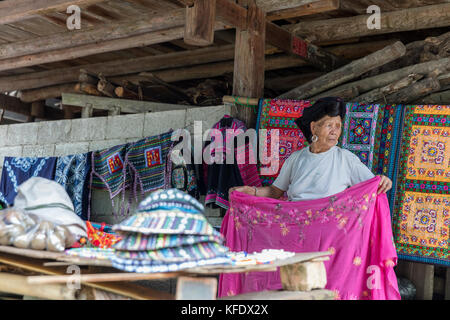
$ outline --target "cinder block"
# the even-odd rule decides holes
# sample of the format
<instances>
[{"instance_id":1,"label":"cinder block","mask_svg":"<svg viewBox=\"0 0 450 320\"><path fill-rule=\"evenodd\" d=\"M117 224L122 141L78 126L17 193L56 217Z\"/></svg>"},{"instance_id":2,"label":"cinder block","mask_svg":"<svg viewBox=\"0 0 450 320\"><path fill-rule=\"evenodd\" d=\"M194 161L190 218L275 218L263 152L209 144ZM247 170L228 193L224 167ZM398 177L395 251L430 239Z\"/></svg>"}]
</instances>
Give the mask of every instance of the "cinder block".
<instances>
[{"instance_id":1,"label":"cinder block","mask_svg":"<svg viewBox=\"0 0 450 320\"><path fill-rule=\"evenodd\" d=\"M37 142L37 138L39 123L25 123L23 124L17 124L9 125L7 132L6 145L10 146L25 145L35 145Z\"/></svg>"},{"instance_id":2,"label":"cinder block","mask_svg":"<svg viewBox=\"0 0 450 320\"><path fill-rule=\"evenodd\" d=\"M72 142L93 141L104 140L106 137L106 133L107 117L93 117L95 118L76 119L72 120L72 126L70 138Z\"/></svg>"},{"instance_id":3,"label":"cinder block","mask_svg":"<svg viewBox=\"0 0 450 320\"><path fill-rule=\"evenodd\" d=\"M111 140L107 140L93 141L89 143L88 151L97 151L109 148L126 143L126 140L124 139L109 139Z\"/></svg>"},{"instance_id":4,"label":"cinder block","mask_svg":"<svg viewBox=\"0 0 450 320\"><path fill-rule=\"evenodd\" d=\"M47 157L54 156L55 149L55 145L53 144L49 144L51 145L24 145L23 148L22 155L26 157Z\"/></svg>"},{"instance_id":5,"label":"cinder block","mask_svg":"<svg viewBox=\"0 0 450 320\"><path fill-rule=\"evenodd\" d=\"M6 145L7 141L7 132L9 125L0 125L0 147L2 147Z\"/></svg>"},{"instance_id":6,"label":"cinder block","mask_svg":"<svg viewBox=\"0 0 450 320\"><path fill-rule=\"evenodd\" d=\"M138 114L113 116L107 117L106 139L118 139L135 138L133 137L139 138L143 137L143 132L145 113Z\"/></svg>"},{"instance_id":7,"label":"cinder block","mask_svg":"<svg viewBox=\"0 0 450 320\"><path fill-rule=\"evenodd\" d=\"M203 107L187 109L186 112L186 121L185 126L193 135L194 121L201 121L203 133L210 128L217 122L226 114L230 115L231 109L229 106L221 106Z\"/></svg>"},{"instance_id":8,"label":"cinder block","mask_svg":"<svg viewBox=\"0 0 450 320\"><path fill-rule=\"evenodd\" d=\"M48 121L39 123L38 134L38 140L37 140L39 144L46 144L57 143L70 142L71 136L71 128L72 120L60 120L58 121Z\"/></svg>"},{"instance_id":9,"label":"cinder block","mask_svg":"<svg viewBox=\"0 0 450 320\"><path fill-rule=\"evenodd\" d=\"M180 129L185 127L186 110L169 110L171 111L154 112L146 113L145 118L143 136L146 137L152 136L167 132L171 129L175 130Z\"/></svg>"},{"instance_id":10,"label":"cinder block","mask_svg":"<svg viewBox=\"0 0 450 320\"><path fill-rule=\"evenodd\" d=\"M68 143L56 144L55 146L55 150L54 155L57 156L61 156L77 154L88 152L89 147L89 143L87 142L76 142L74 143Z\"/></svg>"}]
</instances>

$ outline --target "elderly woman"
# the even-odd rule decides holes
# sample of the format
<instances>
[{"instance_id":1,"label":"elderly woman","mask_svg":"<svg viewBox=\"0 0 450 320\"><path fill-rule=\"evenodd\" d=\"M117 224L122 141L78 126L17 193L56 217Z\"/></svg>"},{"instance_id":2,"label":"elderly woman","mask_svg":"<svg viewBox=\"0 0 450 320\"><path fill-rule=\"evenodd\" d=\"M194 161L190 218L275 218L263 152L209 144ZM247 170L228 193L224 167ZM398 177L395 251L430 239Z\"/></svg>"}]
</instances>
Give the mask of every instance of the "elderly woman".
<instances>
[{"instance_id":1,"label":"elderly woman","mask_svg":"<svg viewBox=\"0 0 450 320\"><path fill-rule=\"evenodd\" d=\"M342 121L345 115L345 103L339 98L330 97L320 99L312 106L304 110L302 117L298 118L296 122L310 145L291 154L282 167L278 176L271 186L257 188L248 186L230 188L230 192L234 190L256 196L279 199L287 190L288 199L292 201L317 199L326 197L343 191L349 187L374 177L373 173L362 163L358 157L351 152L337 146L338 140L342 132ZM391 190L392 182L388 177L381 175L378 191L379 194Z\"/></svg>"}]
</instances>

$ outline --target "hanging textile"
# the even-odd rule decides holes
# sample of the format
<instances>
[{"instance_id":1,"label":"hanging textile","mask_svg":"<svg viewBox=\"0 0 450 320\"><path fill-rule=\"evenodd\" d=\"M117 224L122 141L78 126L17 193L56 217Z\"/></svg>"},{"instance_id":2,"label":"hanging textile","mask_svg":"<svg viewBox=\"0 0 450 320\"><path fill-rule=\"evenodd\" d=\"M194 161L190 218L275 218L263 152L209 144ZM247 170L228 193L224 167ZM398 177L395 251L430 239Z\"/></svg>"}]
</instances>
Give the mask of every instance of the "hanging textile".
<instances>
[{"instance_id":1,"label":"hanging textile","mask_svg":"<svg viewBox=\"0 0 450 320\"><path fill-rule=\"evenodd\" d=\"M406 106L401 148L398 164L399 173L395 199L395 207L393 217L394 239L400 258L416 261L450 266L449 245L450 209L450 106L425 105L423 106Z\"/></svg>"},{"instance_id":2,"label":"hanging textile","mask_svg":"<svg viewBox=\"0 0 450 320\"><path fill-rule=\"evenodd\" d=\"M91 166L91 153L82 153L84 154L70 155L57 158L55 174L55 181L62 185L64 187L72 201L74 206L75 213L84 220L87 220L88 196L88 179L87 179Z\"/></svg>"},{"instance_id":3,"label":"hanging textile","mask_svg":"<svg viewBox=\"0 0 450 320\"><path fill-rule=\"evenodd\" d=\"M236 163L227 164L226 161L227 152L231 152L227 148L227 142L246 130L245 124L243 122L228 115L225 115L222 119L213 125L212 129L220 131L222 135L222 141L213 144L214 140L214 135L211 139L212 148L209 144L206 144L203 152L205 153L205 149L210 147L210 156L215 157L217 153L221 153L222 163L217 163L215 162L209 165L204 164L207 189L205 200L205 205L210 205L214 208L221 207L227 209L228 207L228 190L234 186L239 186L244 184L241 177Z\"/></svg>"},{"instance_id":4,"label":"hanging textile","mask_svg":"<svg viewBox=\"0 0 450 320\"><path fill-rule=\"evenodd\" d=\"M145 138L129 145L125 158L125 166L129 166L132 172L134 172L133 185L135 191L137 186L139 186L141 190L141 194L161 188L166 189L170 187L170 182L172 166L171 167L170 155L173 145L173 140L171 142L172 130L165 133Z\"/></svg>"},{"instance_id":5,"label":"hanging textile","mask_svg":"<svg viewBox=\"0 0 450 320\"><path fill-rule=\"evenodd\" d=\"M304 108L309 107L313 104L309 101L298 100L261 99L258 113L257 128L258 134L261 129L267 129L267 140L262 146L262 153L263 157L260 161L260 174L263 186L271 185L278 175L285 160L294 152L303 148L308 143L304 137L303 134L294 121L298 118L302 116ZM278 135L279 143L279 149L277 153L273 155L271 153L272 136ZM279 166L277 170L270 168L269 162L279 160ZM268 174L261 174L261 169L268 170Z\"/></svg>"},{"instance_id":6,"label":"hanging textile","mask_svg":"<svg viewBox=\"0 0 450 320\"><path fill-rule=\"evenodd\" d=\"M19 185L32 177L41 177L54 180L56 162L57 158L53 157L5 157L3 165L2 174L0 184L0 201L3 202L9 206L12 206L15 198L17 194Z\"/></svg>"},{"instance_id":7,"label":"hanging textile","mask_svg":"<svg viewBox=\"0 0 450 320\"><path fill-rule=\"evenodd\" d=\"M393 242L389 208L385 194L376 195L380 177L375 177L332 196L320 199L292 202L252 196L237 192L231 194L231 206L222 223L221 230L231 251L259 252L264 249L281 249L294 252L312 252L327 251L331 253L330 260L324 262L327 273L327 289L335 291L335 299L400 299L394 267L397 262L397 256ZM282 289L279 271L274 272L251 272L247 274L221 274L219 284L219 297L257 291Z\"/></svg>"}]
</instances>

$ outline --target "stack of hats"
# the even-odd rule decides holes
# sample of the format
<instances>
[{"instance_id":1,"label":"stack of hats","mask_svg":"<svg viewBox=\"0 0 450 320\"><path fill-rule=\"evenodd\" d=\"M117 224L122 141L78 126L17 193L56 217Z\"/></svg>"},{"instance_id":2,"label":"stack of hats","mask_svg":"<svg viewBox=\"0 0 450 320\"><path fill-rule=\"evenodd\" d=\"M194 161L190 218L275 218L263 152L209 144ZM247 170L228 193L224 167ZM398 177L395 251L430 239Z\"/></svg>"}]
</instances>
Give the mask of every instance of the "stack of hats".
<instances>
[{"instance_id":1,"label":"stack of hats","mask_svg":"<svg viewBox=\"0 0 450 320\"><path fill-rule=\"evenodd\" d=\"M113 230L119 233L124 238L114 245L115 253L111 260L114 267L123 271L148 273L157 272L171 272L194 267L221 264L230 264L231 260L228 256L228 248L223 245L224 241L223 236L210 225L203 214L205 208L195 198L177 189L155 191L140 203L136 214L113 226Z\"/></svg>"}]
</instances>

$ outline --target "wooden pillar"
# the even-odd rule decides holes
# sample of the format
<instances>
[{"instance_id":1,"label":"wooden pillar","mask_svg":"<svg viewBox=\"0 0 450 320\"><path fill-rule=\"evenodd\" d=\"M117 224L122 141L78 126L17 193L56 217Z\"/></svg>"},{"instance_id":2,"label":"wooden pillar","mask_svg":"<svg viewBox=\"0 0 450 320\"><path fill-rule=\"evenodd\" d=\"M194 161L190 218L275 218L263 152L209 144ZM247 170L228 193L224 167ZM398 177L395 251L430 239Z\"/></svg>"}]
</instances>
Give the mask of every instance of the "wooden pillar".
<instances>
[{"instance_id":1,"label":"wooden pillar","mask_svg":"<svg viewBox=\"0 0 450 320\"><path fill-rule=\"evenodd\" d=\"M214 29L216 10L216 0L195 0L193 6L186 7L186 17L184 37L184 41L186 44L198 46L205 46L213 44L214 40Z\"/></svg>"},{"instance_id":2,"label":"wooden pillar","mask_svg":"<svg viewBox=\"0 0 450 320\"><path fill-rule=\"evenodd\" d=\"M235 54L233 84L233 95L254 98L262 98L264 93L265 47L265 12L256 6L255 0L248 0L247 23L247 29L243 30L239 28L236 29ZM253 108L240 107L233 112L233 116L241 120L246 124L247 128L255 128L257 118ZM245 1L238 1L240 5Z\"/></svg>"}]
</instances>

